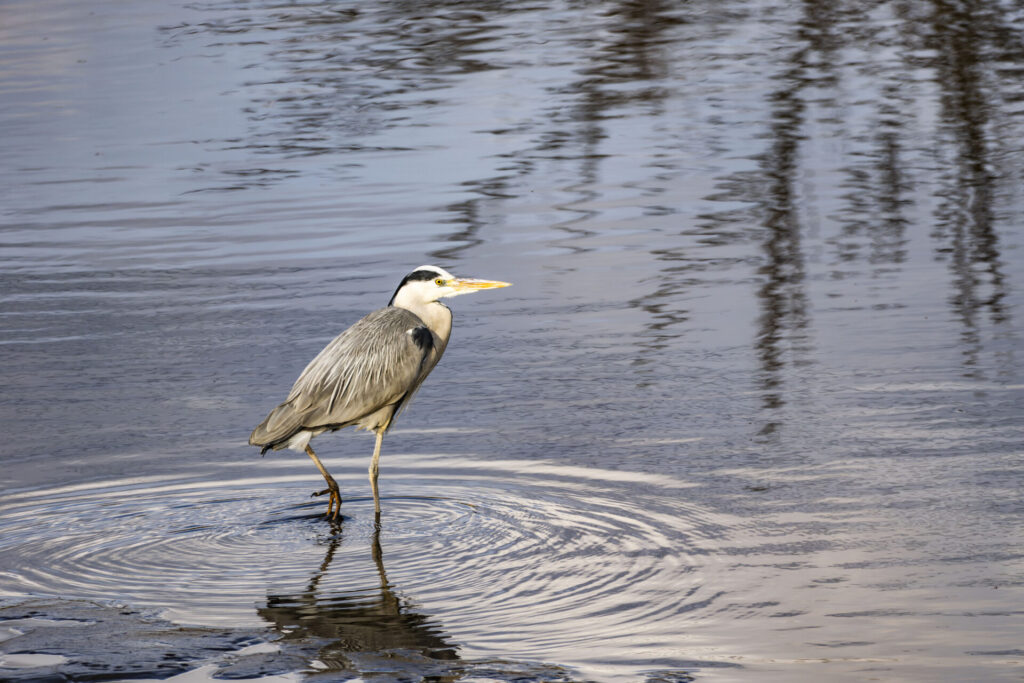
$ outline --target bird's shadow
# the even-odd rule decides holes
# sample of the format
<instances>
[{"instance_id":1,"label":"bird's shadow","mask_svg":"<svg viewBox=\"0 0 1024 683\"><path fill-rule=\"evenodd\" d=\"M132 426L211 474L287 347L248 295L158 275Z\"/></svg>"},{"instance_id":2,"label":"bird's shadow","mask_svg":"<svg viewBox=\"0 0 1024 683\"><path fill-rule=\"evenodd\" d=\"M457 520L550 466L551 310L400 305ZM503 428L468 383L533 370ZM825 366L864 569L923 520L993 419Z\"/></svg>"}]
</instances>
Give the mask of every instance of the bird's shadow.
<instances>
[{"instance_id":1,"label":"bird's shadow","mask_svg":"<svg viewBox=\"0 0 1024 683\"><path fill-rule=\"evenodd\" d=\"M330 522L330 535L317 541L324 546L324 558L311 573L303 589L294 593L271 593L257 613L283 636L277 642L283 651L302 655L316 672L355 674L371 673L383 665L390 671L409 669L409 673L432 675L450 671L459 661L458 649L437 621L412 604L387 577L380 540L381 520L377 513L368 554L376 575L371 584L347 585L338 589L335 582L327 581L336 555L343 542L345 518Z\"/></svg>"}]
</instances>

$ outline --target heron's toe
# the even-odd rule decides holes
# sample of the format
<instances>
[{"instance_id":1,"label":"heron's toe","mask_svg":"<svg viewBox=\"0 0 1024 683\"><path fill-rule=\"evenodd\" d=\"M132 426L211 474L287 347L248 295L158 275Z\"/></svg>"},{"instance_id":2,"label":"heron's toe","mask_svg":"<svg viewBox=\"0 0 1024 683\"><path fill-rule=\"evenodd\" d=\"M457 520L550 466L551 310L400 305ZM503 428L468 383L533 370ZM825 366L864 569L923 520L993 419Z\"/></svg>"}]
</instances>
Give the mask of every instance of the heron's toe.
<instances>
[{"instance_id":1,"label":"heron's toe","mask_svg":"<svg viewBox=\"0 0 1024 683\"><path fill-rule=\"evenodd\" d=\"M337 520L340 515L340 509L342 500L338 486L333 480L328 481L329 487L320 491L313 492L310 497L316 497L329 494L327 517Z\"/></svg>"}]
</instances>

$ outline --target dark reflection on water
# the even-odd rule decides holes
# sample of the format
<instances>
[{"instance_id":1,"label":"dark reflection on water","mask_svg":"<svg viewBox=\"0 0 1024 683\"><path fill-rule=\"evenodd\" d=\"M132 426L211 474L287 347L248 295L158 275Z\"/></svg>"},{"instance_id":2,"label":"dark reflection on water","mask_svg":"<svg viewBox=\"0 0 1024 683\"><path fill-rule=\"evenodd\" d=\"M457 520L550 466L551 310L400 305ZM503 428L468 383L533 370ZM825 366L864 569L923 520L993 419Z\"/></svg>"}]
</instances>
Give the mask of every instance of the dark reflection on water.
<instances>
[{"instance_id":1,"label":"dark reflection on water","mask_svg":"<svg viewBox=\"0 0 1024 683\"><path fill-rule=\"evenodd\" d=\"M380 540L380 522L375 525L371 543L372 558L379 580L378 586L352 586L342 593L334 594L320 589L320 583L330 568L341 541L342 525L338 523L326 545L325 557L302 592L290 595L269 595L264 606L257 608L257 614L285 635L281 644L297 641L305 645L329 641L318 647L315 659L323 665L317 670L358 674L386 660L388 669L393 670L397 662L405 660L409 669L419 675L438 675L444 670L430 671L442 661L447 669L458 657L458 647L449 642L440 625L421 613L395 590L386 575ZM372 665L364 660L367 654L372 658Z\"/></svg>"},{"instance_id":2,"label":"dark reflection on water","mask_svg":"<svg viewBox=\"0 0 1024 683\"><path fill-rule=\"evenodd\" d=\"M0 533L0 599L119 601L236 639L236 627L280 637L281 652L236 670L271 675L374 675L389 656L399 676L512 680L729 680L739 666L763 680L1019 678L1019 619L1024 606L1021 537L1024 231L1024 16L1016 2L674 2L610 0L595 3L227 1L193 3L11 0L0 5ZM401 275L422 262L516 283L500 297L456 299L453 345L385 446L382 527L374 527L364 505L367 444L351 433L326 437L321 450L347 488L344 530L288 509L318 477L303 458L259 459L243 440L261 411L330 337L386 300ZM17 654L17 635L0 640L0 652ZM205 631L194 659L209 656Z\"/></svg>"},{"instance_id":3,"label":"dark reflection on water","mask_svg":"<svg viewBox=\"0 0 1024 683\"><path fill-rule=\"evenodd\" d=\"M946 85L940 102L942 119L951 143L950 167L942 177L941 201L933 234L939 244L938 251L948 260L954 284L950 304L962 326L961 338L964 349L964 376L984 378L984 370L978 366L982 342L977 316L988 315L995 325L1004 324L1007 313L1001 303L1006 294L1004 277L1001 271L998 237L994 229L994 192L1001 183L995 168L1000 161L999 139L992 139L992 131L998 129L999 123L993 116L998 110L987 91L993 84L992 62L997 64L1024 54L1024 37L1005 23L1004 18L990 10L978 12L973 8L957 4L936 3L933 18L935 33L932 44L942 57L937 67L938 76Z\"/></svg>"},{"instance_id":4,"label":"dark reflection on water","mask_svg":"<svg viewBox=\"0 0 1024 683\"><path fill-rule=\"evenodd\" d=\"M771 410L783 404L781 368L787 363L786 356L792 356L789 363L799 362L800 349L808 344L806 337L808 305L804 289L805 271L796 201L799 145L805 110L801 91L808 83L802 57L817 41L812 37L807 48L796 51L789 59L791 67L780 82L782 89L771 93L771 147L762 160L764 176L768 183L766 200L760 208L765 235L763 243L764 263L759 269L764 281L758 293L762 310L757 338L757 344L762 370L761 386L763 407ZM761 430L761 434L771 434L779 425L769 418Z\"/></svg>"}]
</instances>

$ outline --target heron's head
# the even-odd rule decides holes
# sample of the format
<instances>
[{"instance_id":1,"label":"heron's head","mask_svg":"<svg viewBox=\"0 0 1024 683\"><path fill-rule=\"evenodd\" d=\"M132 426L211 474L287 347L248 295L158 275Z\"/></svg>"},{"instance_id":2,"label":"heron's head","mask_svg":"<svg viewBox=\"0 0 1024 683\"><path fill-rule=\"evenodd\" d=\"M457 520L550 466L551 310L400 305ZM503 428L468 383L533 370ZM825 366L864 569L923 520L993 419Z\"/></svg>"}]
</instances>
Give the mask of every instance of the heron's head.
<instances>
[{"instance_id":1,"label":"heron's head","mask_svg":"<svg viewBox=\"0 0 1024 683\"><path fill-rule=\"evenodd\" d=\"M434 302L441 298L450 297L492 288L508 287L510 283L498 281L456 277L440 267L429 265L423 265L414 270L403 279L388 305L407 307Z\"/></svg>"}]
</instances>

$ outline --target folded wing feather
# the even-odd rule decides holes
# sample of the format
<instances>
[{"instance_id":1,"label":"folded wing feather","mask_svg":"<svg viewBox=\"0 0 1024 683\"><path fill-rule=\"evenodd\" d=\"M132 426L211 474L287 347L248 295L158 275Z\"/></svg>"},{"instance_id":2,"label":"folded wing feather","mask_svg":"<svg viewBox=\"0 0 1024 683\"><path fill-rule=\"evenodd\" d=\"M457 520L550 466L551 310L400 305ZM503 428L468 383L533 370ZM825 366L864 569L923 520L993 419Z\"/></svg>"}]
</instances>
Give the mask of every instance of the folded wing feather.
<instances>
[{"instance_id":1,"label":"folded wing feather","mask_svg":"<svg viewBox=\"0 0 1024 683\"><path fill-rule=\"evenodd\" d=\"M350 425L389 406L398 407L408 394L414 391L436 361L432 334L413 312L398 307L388 307L370 313L335 338L308 364L295 383L285 402L275 408L250 436L250 444L280 447L299 430L335 429Z\"/></svg>"}]
</instances>

